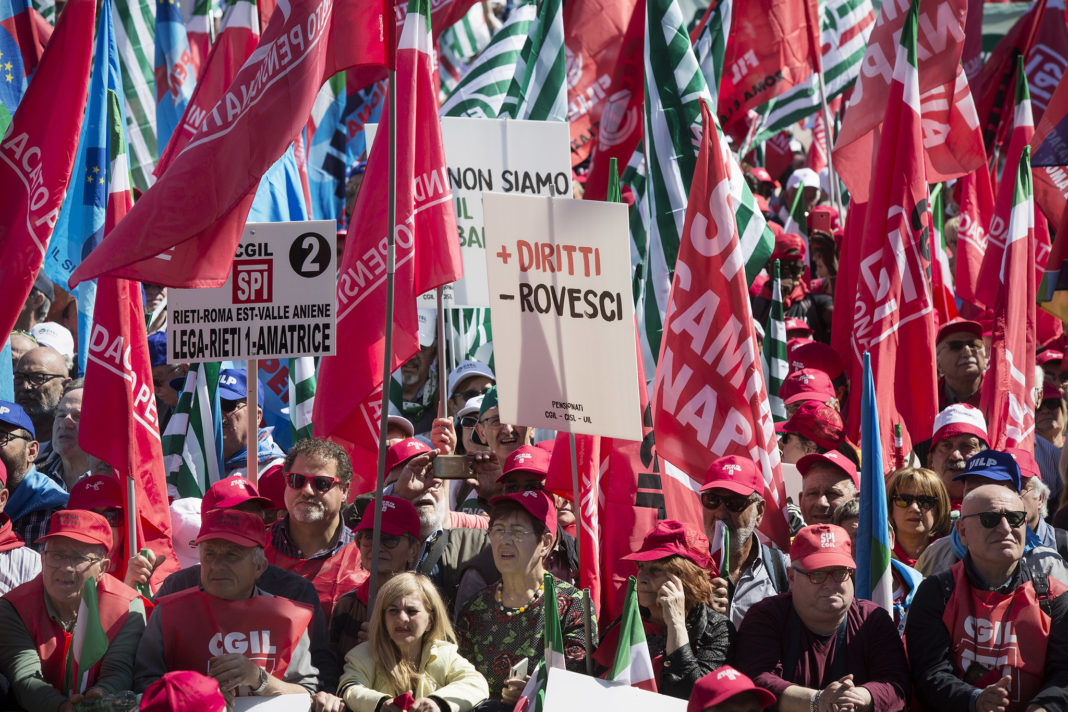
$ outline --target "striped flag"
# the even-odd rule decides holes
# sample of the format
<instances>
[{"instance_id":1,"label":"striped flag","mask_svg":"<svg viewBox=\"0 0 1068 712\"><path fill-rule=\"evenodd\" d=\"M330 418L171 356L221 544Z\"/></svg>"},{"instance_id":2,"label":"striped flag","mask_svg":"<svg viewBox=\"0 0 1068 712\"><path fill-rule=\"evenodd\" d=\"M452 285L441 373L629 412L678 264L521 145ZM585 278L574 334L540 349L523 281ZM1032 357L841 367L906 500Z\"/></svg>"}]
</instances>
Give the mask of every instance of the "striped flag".
<instances>
[{"instance_id":1,"label":"striped flag","mask_svg":"<svg viewBox=\"0 0 1068 712\"><path fill-rule=\"evenodd\" d=\"M954 292L953 272L950 268L944 232L944 223L943 194L945 184L940 183L931 192L931 249L932 253L931 270L931 281L933 300L937 312L939 325L946 323L958 316Z\"/></svg>"},{"instance_id":2,"label":"striped flag","mask_svg":"<svg viewBox=\"0 0 1068 712\"><path fill-rule=\"evenodd\" d=\"M490 42L478 55L442 106L439 113L443 116L463 116L481 118L497 118L500 114L502 104L516 70L516 66L528 35L534 23L537 10L535 2L527 1L515 8L504 25L494 34Z\"/></svg>"},{"instance_id":3,"label":"striped flag","mask_svg":"<svg viewBox=\"0 0 1068 712\"><path fill-rule=\"evenodd\" d=\"M447 325L450 341L450 351L455 354L458 361L474 359L487 364L493 369L493 338L489 308L461 308L450 310Z\"/></svg>"},{"instance_id":4,"label":"striped flag","mask_svg":"<svg viewBox=\"0 0 1068 712\"><path fill-rule=\"evenodd\" d=\"M543 597L545 658L539 662L524 688L513 712L524 712L529 709L533 712L543 712L548 674L550 668L565 669L565 659L563 638L556 601L555 581L551 574L544 573L544 592Z\"/></svg>"},{"instance_id":5,"label":"striped flag","mask_svg":"<svg viewBox=\"0 0 1068 712\"><path fill-rule=\"evenodd\" d=\"M195 65L198 69L198 79L200 70L206 61L214 35L214 25L212 13L214 4L213 0L195 0L193 11L186 23L186 34Z\"/></svg>"},{"instance_id":6,"label":"striped flag","mask_svg":"<svg viewBox=\"0 0 1068 712\"><path fill-rule=\"evenodd\" d=\"M213 483L222 478L222 439L219 400L217 390L220 366L216 361L190 366L177 406L168 423L162 438L162 445L168 483L175 485L181 497L201 497Z\"/></svg>"},{"instance_id":7,"label":"striped flag","mask_svg":"<svg viewBox=\"0 0 1068 712\"><path fill-rule=\"evenodd\" d=\"M89 672L106 654L109 643L106 633L101 623L97 589L98 581L90 576L84 583L70 649L75 663L76 686L77 692L82 693L87 690Z\"/></svg>"},{"instance_id":8,"label":"striped flag","mask_svg":"<svg viewBox=\"0 0 1068 712\"><path fill-rule=\"evenodd\" d=\"M605 678L614 682L657 692L652 662L637 601L635 576L629 577L620 626L618 644L614 661Z\"/></svg>"},{"instance_id":9,"label":"striped flag","mask_svg":"<svg viewBox=\"0 0 1068 712\"><path fill-rule=\"evenodd\" d=\"M712 106L718 105L719 89L729 33L731 28L733 0L719 0L709 7L698 28L693 43L694 51L713 100Z\"/></svg>"},{"instance_id":10,"label":"striped flag","mask_svg":"<svg viewBox=\"0 0 1068 712\"><path fill-rule=\"evenodd\" d=\"M194 60L178 0L156 0L155 59L157 150L161 152L175 129L192 95L200 67Z\"/></svg>"},{"instance_id":11,"label":"striped flag","mask_svg":"<svg viewBox=\"0 0 1068 712\"><path fill-rule=\"evenodd\" d=\"M566 121L568 117L567 106L567 85L562 7L562 0L542 0L515 67L515 72L501 106L500 115L515 119Z\"/></svg>"},{"instance_id":12,"label":"striped flag","mask_svg":"<svg viewBox=\"0 0 1068 712\"><path fill-rule=\"evenodd\" d=\"M56 23L56 9L55 0L32 0L32 7L37 10L45 21L52 25Z\"/></svg>"},{"instance_id":13,"label":"striped flag","mask_svg":"<svg viewBox=\"0 0 1068 712\"><path fill-rule=\"evenodd\" d=\"M313 436L312 414L316 390L316 366L314 357L289 358L288 379L289 416L293 443Z\"/></svg>"},{"instance_id":14,"label":"striped flag","mask_svg":"<svg viewBox=\"0 0 1068 712\"><path fill-rule=\"evenodd\" d=\"M478 3L458 22L441 32L438 41L439 72L442 96L447 96L455 87L464 74L468 64L489 42L493 33L491 26L487 23L483 5Z\"/></svg>"},{"instance_id":15,"label":"striped flag","mask_svg":"<svg viewBox=\"0 0 1068 712\"><path fill-rule=\"evenodd\" d=\"M784 422L787 418L785 406L778 394L779 390L789 371L786 330L782 303L780 269L780 260L775 260L773 264L772 287L772 297L768 320L764 327L765 332L762 357L765 373L765 378L772 415L775 422Z\"/></svg>"},{"instance_id":16,"label":"striped flag","mask_svg":"<svg viewBox=\"0 0 1068 712\"><path fill-rule=\"evenodd\" d=\"M856 594L858 598L870 600L882 607L893 616L893 586L890 565L890 549L888 526L888 513L878 409L869 353L863 355L863 388L861 410L861 460L860 513L855 558L857 566L856 581Z\"/></svg>"},{"instance_id":17,"label":"striped flag","mask_svg":"<svg viewBox=\"0 0 1068 712\"><path fill-rule=\"evenodd\" d=\"M155 43L153 30L155 25L155 4L150 0L128 0L116 4L117 20L115 24L116 38L121 64L125 102L130 168L133 186L143 191L155 182L153 171L158 153L156 135L156 98L154 90L154 69Z\"/></svg>"}]
</instances>

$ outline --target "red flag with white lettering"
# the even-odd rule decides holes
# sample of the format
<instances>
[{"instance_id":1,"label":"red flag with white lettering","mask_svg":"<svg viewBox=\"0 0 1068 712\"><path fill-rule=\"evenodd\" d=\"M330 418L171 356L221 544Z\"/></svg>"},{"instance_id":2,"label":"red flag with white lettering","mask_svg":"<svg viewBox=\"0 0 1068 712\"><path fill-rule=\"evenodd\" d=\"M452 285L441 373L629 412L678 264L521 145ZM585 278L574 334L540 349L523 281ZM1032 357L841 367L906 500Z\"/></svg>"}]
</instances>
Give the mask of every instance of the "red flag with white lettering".
<instances>
[{"instance_id":1,"label":"red flag with white lettering","mask_svg":"<svg viewBox=\"0 0 1068 712\"><path fill-rule=\"evenodd\" d=\"M744 268L730 194L729 175L724 159L726 149L708 107L702 104L703 132L663 328L663 338L654 385L652 410L658 454L700 483L710 460L733 453L756 461L764 474L768 506L761 530L784 551L790 540L785 517L785 496L779 452L757 346Z\"/></svg>"},{"instance_id":2,"label":"red flag with white lettering","mask_svg":"<svg viewBox=\"0 0 1068 712\"><path fill-rule=\"evenodd\" d=\"M110 235L77 267L70 284L107 274L175 287L218 287L225 281L261 176L281 156L305 124L321 85L338 71L356 66L367 84L384 76L387 57L383 28L383 5L373 0L297 0L279 5L257 46L218 103L201 118L197 134Z\"/></svg>"},{"instance_id":3,"label":"red flag with white lettering","mask_svg":"<svg viewBox=\"0 0 1068 712\"><path fill-rule=\"evenodd\" d=\"M987 234L994 212L994 199L992 183L985 164L959 180L959 197L960 217L957 244L955 275L956 296L977 306L981 304L977 295L980 273L987 244Z\"/></svg>"},{"instance_id":4,"label":"red flag with white lettering","mask_svg":"<svg viewBox=\"0 0 1068 712\"><path fill-rule=\"evenodd\" d=\"M0 211L4 216L0 229L0 266L5 292L0 309L0 333L8 334L14 326L39 271L71 177L88 91L95 16L95 0L70 0L60 15L56 30L0 144Z\"/></svg>"},{"instance_id":5,"label":"red flag with white lettering","mask_svg":"<svg viewBox=\"0 0 1068 712\"><path fill-rule=\"evenodd\" d=\"M365 179L354 206L338 276L337 355L324 358L320 367L318 392L331 394L330 398L316 398L313 416L315 434L343 444L363 467L356 471L355 489L374 486L375 467L366 468L378 446L383 366L388 357L392 372L419 350L416 297L463 275L452 197L437 113L436 87L433 81L434 55L430 36L428 0L411 0L397 52L397 107L396 262L392 354L384 354L386 307L386 249L389 149L387 140L391 116L384 115L370 153Z\"/></svg>"}]
</instances>

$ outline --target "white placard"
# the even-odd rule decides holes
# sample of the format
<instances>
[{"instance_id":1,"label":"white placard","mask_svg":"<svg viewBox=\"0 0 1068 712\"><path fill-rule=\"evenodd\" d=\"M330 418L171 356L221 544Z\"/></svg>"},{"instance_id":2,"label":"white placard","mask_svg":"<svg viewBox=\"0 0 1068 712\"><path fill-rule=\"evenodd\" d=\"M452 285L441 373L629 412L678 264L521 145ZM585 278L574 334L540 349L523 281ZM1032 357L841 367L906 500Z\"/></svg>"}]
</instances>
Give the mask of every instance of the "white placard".
<instances>
[{"instance_id":1,"label":"white placard","mask_svg":"<svg viewBox=\"0 0 1068 712\"><path fill-rule=\"evenodd\" d=\"M634 314L631 291L627 208L625 204L505 194L485 193L483 199L492 325L501 420L513 424L635 440L642 440L639 399Z\"/></svg>"},{"instance_id":2,"label":"white placard","mask_svg":"<svg viewBox=\"0 0 1068 712\"><path fill-rule=\"evenodd\" d=\"M308 694L287 694L271 697L234 697L234 712L308 712L311 707L311 700Z\"/></svg>"},{"instance_id":3,"label":"white placard","mask_svg":"<svg viewBox=\"0 0 1068 712\"><path fill-rule=\"evenodd\" d=\"M482 197L483 192L519 193L563 197L572 196L570 140L569 125L563 122L447 117L441 117L442 137L454 200L464 269L464 278L443 288L443 300L446 307L490 307L489 289L487 282ZM423 295L421 306L434 306L434 293ZM370 146L378 125L369 125L366 129Z\"/></svg>"},{"instance_id":4,"label":"white placard","mask_svg":"<svg viewBox=\"0 0 1068 712\"><path fill-rule=\"evenodd\" d=\"M285 223L247 223L229 276L223 287L206 289L171 289L168 294L167 357L170 363L279 358L332 355L336 348L336 225L334 221L306 221Z\"/></svg>"},{"instance_id":5,"label":"white placard","mask_svg":"<svg viewBox=\"0 0 1068 712\"><path fill-rule=\"evenodd\" d=\"M670 697L626 685L612 684L607 681L562 669L551 668L548 676L544 709L548 712L560 712L589 709L604 709L616 712L686 712L687 700Z\"/></svg>"}]
</instances>

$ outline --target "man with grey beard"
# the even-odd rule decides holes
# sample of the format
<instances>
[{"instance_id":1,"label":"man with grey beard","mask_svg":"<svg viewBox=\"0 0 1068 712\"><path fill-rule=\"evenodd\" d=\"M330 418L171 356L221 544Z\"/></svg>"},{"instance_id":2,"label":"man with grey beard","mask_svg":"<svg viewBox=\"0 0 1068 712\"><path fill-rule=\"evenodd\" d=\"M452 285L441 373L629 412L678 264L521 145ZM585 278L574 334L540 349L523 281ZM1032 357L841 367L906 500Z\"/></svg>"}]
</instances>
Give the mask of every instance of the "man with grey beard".
<instances>
[{"instance_id":1,"label":"man with grey beard","mask_svg":"<svg viewBox=\"0 0 1068 712\"><path fill-rule=\"evenodd\" d=\"M928 467L937 474L945 485L951 500L951 508L955 511L959 511L964 492L963 481L954 479L965 470L968 459L988 446L987 426L983 414L979 409L967 404L954 404L943 409L935 418L928 461Z\"/></svg>"}]
</instances>

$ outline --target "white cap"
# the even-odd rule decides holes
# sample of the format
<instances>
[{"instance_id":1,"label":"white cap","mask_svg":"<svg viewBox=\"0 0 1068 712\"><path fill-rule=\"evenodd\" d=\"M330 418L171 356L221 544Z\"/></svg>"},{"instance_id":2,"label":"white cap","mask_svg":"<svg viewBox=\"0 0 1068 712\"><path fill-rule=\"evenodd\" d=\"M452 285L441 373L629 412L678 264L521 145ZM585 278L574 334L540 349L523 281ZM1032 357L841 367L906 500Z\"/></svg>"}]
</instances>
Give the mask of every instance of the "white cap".
<instances>
[{"instance_id":1,"label":"white cap","mask_svg":"<svg viewBox=\"0 0 1068 712\"><path fill-rule=\"evenodd\" d=\"M481 410L481 405L485 396L483 395L479 395L466 401L465 405L454 415L457 420L471 413L477 413Z\"/></svg>"},{"instance_id":2,"label":"white cap","mask_svg":"<svg viewBox=\"0 0 1068 712\"><path fill-rule=\"evenodd\" d=\"M425 348L434 344L436 340L437 322L437 313L436 309L426 308L418 308L417 312L419 341L420 347Z\"/></svg>"},{"instance_id":3,"label":"white cap","mask_svg":"<svg viewBox=\"0 0 1068 712\"><path fill-rule=\"evenodd\" d=\"M58 323L49 321L36 324L30 330L30 335L42 346L50 347L68 359L74 357L74 341L70 331Z\"/></svg>"},{"instance_id":4,"label":"white cap","mask_svg":"<svg viewBox=\"0 0 1068 712\"><path fill-rule=\"evenodd\" d=\"M201 498L188 497L174 500L170 506L172 522L172 543L177 560L182 569L199 563L199 557L195 542L201 526Z\"/></svg>"},{"instance_id":5,"label":"white cap","mask_svg":"<svg viewBox=\"0 0 1068 712\"><path fill-rule=\"evenodd\" d=\"M415 431L413 423L399 412L395 405L391 402L389 406L389 411L387 417L387 424L396 425L406 432L406 437L414 437Z\"/></svg>"},{"instance_id":6,"label":"white cap","mask_svg":"<svg viewBox=\"0 0 1068 712\"><path fill-rule=\"evenodd\" d=\"M796 188L800 186L809 187L820 188L820 182L819 175L811 169L807 168L799 168L792 173L787 182L786 189Z\"/></svg>"},{"instance_id":7,"label":"white cap","mask_svg":"<svg viewBox=\"0 0 1068 712\"><path fill-rule=\"evenodd\" d=\"M932 446L947 438L962 434L974 435L979 438L985 443L989 443L987 424L981 410L971 405L958 403L949 406L936 415L933 427Z\"/></svg>"},{"instance_id":8,"label":"white cap","mask_svg":"<svg viewBox=\"0 0 1068 712\"><path fill-rule=\"evenodd\" d=\"M819 176L820 189L825 194L829 196L831 192L830 189L829 173L826 167L820 171Z\"/></svg>"},{"instance_id":9,"label":"white cap","mask_svg":"<svg viewBox=\"0 0 1068 712\"><path fill-rule=\"evenodd\" d=\"M463 381L474 376L483 376L495 382L495 375L488 365L476 360L465 360L458 365L448 376L448 393L450 398L454 395L456 390Z\"/></svg>"},{"instance_id":10,"label":"white cap","mask_svg":"<svg viewBox=\"0 0 1068 712\"><path fill-rule=\"evenodd\" d=\"M790 140L789 145L790 149L792 153L804 153L804 145L797 139L795 138Z\"/></svg>"}]
</instances>

